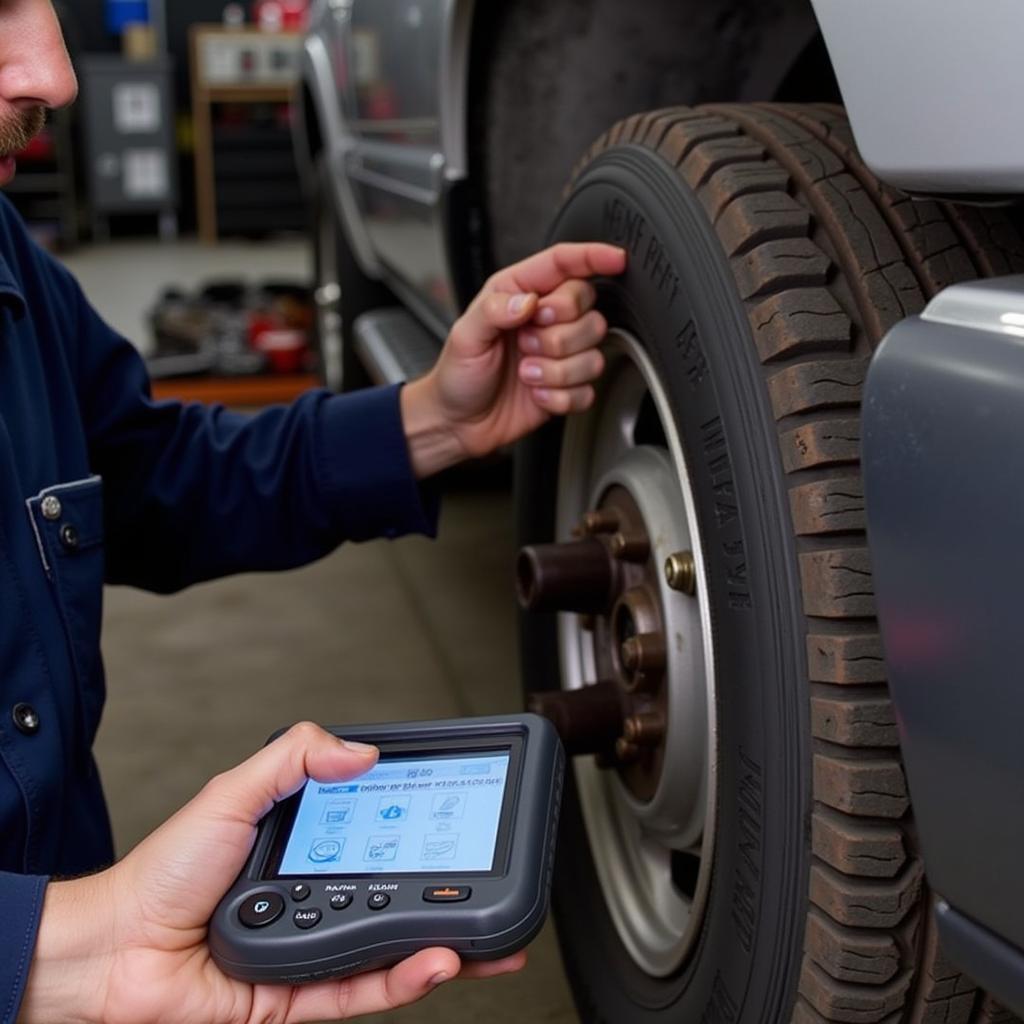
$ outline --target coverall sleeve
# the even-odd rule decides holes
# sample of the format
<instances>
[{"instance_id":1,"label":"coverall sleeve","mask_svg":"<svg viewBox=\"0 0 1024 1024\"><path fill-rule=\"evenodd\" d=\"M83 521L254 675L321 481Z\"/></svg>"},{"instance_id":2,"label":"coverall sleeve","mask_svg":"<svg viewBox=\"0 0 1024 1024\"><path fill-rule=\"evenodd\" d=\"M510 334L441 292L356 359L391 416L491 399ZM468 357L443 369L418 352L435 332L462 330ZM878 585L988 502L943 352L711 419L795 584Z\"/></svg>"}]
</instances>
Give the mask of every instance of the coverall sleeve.
<instances>
[{"instance_id":1,"label":"coverall sleeve","mask_svg":"<svg viewBox=\"0 0 1024 1024\"><path fill-rule=\"evenodd\" d=\"M374 388L339 397L318 389L291 403L247 416L216 406L152 400L145 365L133 346L104 323L68 275L68 286L73 288L78 329L77 378L91 466L104 480L108 580L160 592L176 591L192 583L237 572L294 568L319 558L344 541L397 536L412 532L435 534L438 510L433 491L415 480L401 419L398 387Z\"/></svg>"},{"instance_id":2,"label":"coverall sleeve","mask_svg":"<svg viewBox=\"0 0 1024 1024\"><path fill-rule=\"evenodd\" d=\"M3 911L3 940L5 948L0 960L0 1024L14 1024L19 1012L34 950L47 879L43 877L0 872L0 907Z\"/></svg>"}]
</instances>

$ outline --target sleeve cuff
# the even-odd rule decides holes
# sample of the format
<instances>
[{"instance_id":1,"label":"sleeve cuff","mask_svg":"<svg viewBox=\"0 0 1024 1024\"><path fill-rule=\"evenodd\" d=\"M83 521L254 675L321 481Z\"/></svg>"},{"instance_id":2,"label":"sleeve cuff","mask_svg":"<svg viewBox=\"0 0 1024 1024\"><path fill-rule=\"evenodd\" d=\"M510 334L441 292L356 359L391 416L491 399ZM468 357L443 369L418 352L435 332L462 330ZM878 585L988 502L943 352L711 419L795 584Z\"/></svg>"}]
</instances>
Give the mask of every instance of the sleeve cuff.
<instances>
[{"instance_id":1,"label":"sleeve cuff","mask_svg":"<svg viewBox=\"0 0 1024 1024\"><path fill-rule=\"evenodd\" d=\"M439 497L434 486L417 480L412 469L407 441L402 423L399 397L402 385L363 390L326 399L319 410L319 448L318 467L321 493L346 539L359 541L383 536L392 539L412 532L436 537L439 512Z\"/></svg>"},{"instance_id":2,"label":"sleeve cuff","mask_svg":"<svg viewBox=\"0 0 1024 1024\"><path fill-rule=\"evenodd\" d=\"M0 1024L16 1024L34 951L45 890L48 879L43 876L20 875L0 872L0 904L3 908L4 919L0 929L3 951L0 955Z\"/></svg>"}]
</instances>

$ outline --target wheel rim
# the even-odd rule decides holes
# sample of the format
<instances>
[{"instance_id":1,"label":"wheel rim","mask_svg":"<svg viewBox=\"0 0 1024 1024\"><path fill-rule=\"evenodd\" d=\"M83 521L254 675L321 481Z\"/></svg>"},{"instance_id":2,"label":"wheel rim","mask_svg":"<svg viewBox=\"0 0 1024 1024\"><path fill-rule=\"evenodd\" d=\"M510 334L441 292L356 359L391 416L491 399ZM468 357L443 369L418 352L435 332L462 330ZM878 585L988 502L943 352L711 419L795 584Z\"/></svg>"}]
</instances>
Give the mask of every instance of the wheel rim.
<instances>
[{"instance_id":1,"label":"wheel rim","mask_svg":"<svg viewBox=\"0 0 1024 1024\"><path fill-rule=\"evenodd\" d=\"M566 421L561 453L556 518L557 541L568 541L587 510L599 507L609 494L626 492L639 511L646 528L665 640L665 731L657 754L658 778L640 790L623 770L610 771L593 756L575 758L574 769L588 838L605 898L619 937L637 965L649 975L664 978L684 963L700 930L711 874L714 834L716 744L713 646L701 546L687 465L667 395L649 358L634 336L617 329L610 332L606 346L607 366L591 411ZM558 637L563 689L578 689L595 682L609 663L603 644L618 642L616 631L599 629L578 615L559 613ZM660 568L673 553L692 552L694 571L692 595L673 589Z\"/></svg>"},{"instance_id":2,"label":"wheel rim","mask_svg":"<svg viewBox=\"0 0 1024 1024\"><path fill-rule=\"evenodd\" d=\"M332 218L320 215L316 230L317 279L314 294L317 323L317 333L322 376L325 385L333 391L341 392L343 384L343 335L341 305L342 299L338 266L338 240Z\"/></svg>"}]
</instances>

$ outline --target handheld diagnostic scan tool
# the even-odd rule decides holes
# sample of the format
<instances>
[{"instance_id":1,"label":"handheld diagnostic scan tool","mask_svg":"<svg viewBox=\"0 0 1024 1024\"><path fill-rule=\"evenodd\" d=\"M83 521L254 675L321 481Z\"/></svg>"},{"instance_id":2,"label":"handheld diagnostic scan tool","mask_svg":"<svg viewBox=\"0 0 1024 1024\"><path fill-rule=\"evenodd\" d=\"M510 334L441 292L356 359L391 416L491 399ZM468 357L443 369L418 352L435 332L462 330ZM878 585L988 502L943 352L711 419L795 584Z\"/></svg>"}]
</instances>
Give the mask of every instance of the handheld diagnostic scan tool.
<instances>
[{"instance_id":1,"label":"handheld diagnostic scan tool","mask_svg":"<svg viewBox=\"0 0 1024 1024\"><path fill-rule=\"evenodd\" d=\"M296 795L280 803L262 820L250 859L211 919L208 942L214 960L225 973L248 982L297 983L342 976L391 965L421 949L443 945L469 960L499 959L523 948L539 931L547 912L564 768L563 750L552 723L533 714L418 723L331 728L340 737L378 745L381 759L373 769L356 779L338 783L308 782Z\"/></svg>"}]
</instances>

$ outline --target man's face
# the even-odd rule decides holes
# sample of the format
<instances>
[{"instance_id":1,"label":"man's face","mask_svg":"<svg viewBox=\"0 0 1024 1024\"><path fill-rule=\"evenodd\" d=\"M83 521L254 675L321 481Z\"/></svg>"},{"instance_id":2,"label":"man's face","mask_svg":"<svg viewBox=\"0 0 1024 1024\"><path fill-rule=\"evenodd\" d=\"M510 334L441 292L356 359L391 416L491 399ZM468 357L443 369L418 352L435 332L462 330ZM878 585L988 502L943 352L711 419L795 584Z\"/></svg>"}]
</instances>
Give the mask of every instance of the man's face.
<instances>
[{"instance_id":1,"label":"man's face","mask_svg":"<svg viewBox=\"0 0 1024 1024\"><path fill-rule=\"evenodd\" d=\"M14 157L43 126L46 108L60 107L72 102L77 94L77 83L50 0L0 0L0 187L13 179L16 168Z\"/></svg>"}]
</instances>

